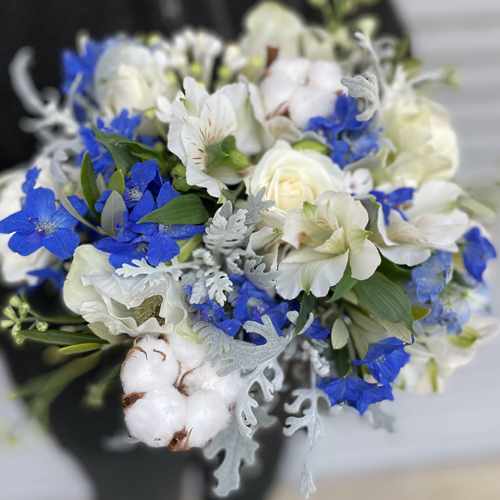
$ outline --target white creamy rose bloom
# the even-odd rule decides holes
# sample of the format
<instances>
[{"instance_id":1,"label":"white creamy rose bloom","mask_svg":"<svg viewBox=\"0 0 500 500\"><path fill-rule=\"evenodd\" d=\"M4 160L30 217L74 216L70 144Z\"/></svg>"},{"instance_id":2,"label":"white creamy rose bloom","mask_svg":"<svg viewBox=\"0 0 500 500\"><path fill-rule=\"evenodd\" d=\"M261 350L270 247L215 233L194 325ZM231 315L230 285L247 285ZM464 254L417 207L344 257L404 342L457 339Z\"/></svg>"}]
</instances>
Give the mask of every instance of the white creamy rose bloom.
<instances>
[{"instance_id":1,"label":"white creamy rose bloom","mask_svg":"<svg viewBox=\"0 0 500 500\"><path fill-rule=\"evenodd\" d=\"M319 116L326 116L332 113L335 100L338 92L345 90L341 82L342 74L340 66L332 61L313 61L303 58L288 59L278 58L271 66L260 86L266 113L269 117L286 113L299 128L304 128L312 117Z\"/></svg>"},{"instance_id":2,"label":"white creamy rose bloom","mask_svg":"<svg viewBox=\"0 0 500 500\"><path fill-rule=\"evenodd\" d=\"M424 184L415 192L412 204L405 212L406 220L396 211L390 211L389 225L385 224L381 207L378 213L376 239L379 250L386 258L398 264L413 266L420 264L430 257L432 250L439 250L451 252L457 252L458 248L456 243L468 228L469 220L467 214L458 208L458 199L463 194L463 190L455 184L445 181L432 181Z\"/></svg>"},{"instance_id":3,"label":"white creamy rose bloom","mask_svg":"<svg viewBox=\"0 0 500 500\"><path fill-rule=\"evenodd\" d=\"M365 229L369 220L368 213L360 202L347 193L324 192L314 205L306 206L303 211L290 212L285 219L283 240L294 247L279 264L277 286L278 293L285 299L293 299L302 291L312 292L316 297L325 297L332 286L340 282L349 264L352 277L358 280L368 279L375 272L381 261L377 248L368 238L369 233Z\"/></svg>"},{"instance_id":4,"label":"white creamy rose bloom","mask_svg":"<svg viewBox=\"0 0 500 500\"><path fill-rule=\"evenodd\" d=\"M326 156L317 152L308 150L296 150L284 141L278 141L272 148L265 153L245 181L247 186L248 192L254 195L264 189L264 199L272 201L277 209L284 211L295 209L302 209L304 202L314 203L323 192L328 191L342 192L346 190L345 179L342 170Z\"/></svg>"},{"instance_id":5,"label":"white creamy rose bloom","mask_svg":"<svg viewBox=\"0 0 500 500\"><path fill-rule=\"evenodd\" d=\"M166 63L163 54L157 53L152 49L132 40L119 40L110 44L99 59L95 70L94 81L95 95L100 108L105 114L113 116L119 114L124 108L134 112L141 112L155 107L158 96L165 96L172 98L178 88L166 76L165 67Z\"/></svg>"},{"instance_id":6,"label":"white creamy rose bloom","mask_svg":"<svg viewBox=\"0 0 500 500\"><path fill-rule=\"evenodd\" d=\"M222 166L208 168L208 146L219 143L229 136L235 136L237 149L246 154L254 154L260 151L259 131L261 127L253 114L248 87L244 82L224 86L211 96L203 86L190 77L184 79L184 93L180 92L170 108L169 113L163 113L169 117L168 148L179 158L186 167L186 180L188 184L206 188L210 196L219 197L226 186L239 183L242 179L242 175L230 167Z\"/></svg>"},{"instance_id":7,"label":"white creamy rose bloom","mask_svg":"<svg viewBox=\"0 0 500 500\"><path fill-rule=\"evenodd\" d=\"M68 308L89 322L89 326L96 335L111 340L118 335L126 334L134 337L146 333L165 333L184 318L186 313L183 301L182 292L172 276L160 270L155 276L144 275L122 276L109 263L108 254L96 249L93 245L87 244L78 247L74 255L63 289L63 299Z\"/></svg>"},{"instance_id":8,"label":"white creamy rose bloom","mask_svg":"<svg viewBox=\"0 0 500 500\"><path fill-rule=\"evenodd\" d=\"M174 451L180 451L195 447L202 447L228 425L231 418L231 412L242 384L239 372L233 372L223 377L218 376L216 371L205 358L207 350L203 343L188 340L175 333L159 337L148 334L139 339L130 350L122 366L121 377L124 393L123 401L125 414L125 420L131 436L152 447L167 447Z\"/></svg>"},{"instance_id":9,"label":"white creamy rose bloom","mask_svg":"<svg viewBox=\"0 0 500 500\"><path fill-rule=\"evenodd\" d=\"M384 131L384 135L392 144L393 149L390 155L393 159L380 173L384 179L395 186L407 186L416 187L427 181L439 179L446 180L451 179L456 173L458 167L459 157L458 143L456 134L450 123L449 117L445 109L438 104L422 96L418 96L413 92L407 91L394 96L384 105L380 114L381 125Z\"/></svg>"}]
</instances>

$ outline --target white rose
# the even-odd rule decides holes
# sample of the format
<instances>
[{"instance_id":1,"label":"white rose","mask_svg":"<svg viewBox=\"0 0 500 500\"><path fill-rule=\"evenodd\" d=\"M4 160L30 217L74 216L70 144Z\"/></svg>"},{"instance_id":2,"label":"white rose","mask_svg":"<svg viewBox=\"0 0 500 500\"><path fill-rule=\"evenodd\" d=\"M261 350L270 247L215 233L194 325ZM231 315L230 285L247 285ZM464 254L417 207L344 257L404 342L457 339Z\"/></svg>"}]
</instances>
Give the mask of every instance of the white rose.
<instances>
[{"instance_id":1,"label":"white rose","mask_svg":"<svg viewBox=\"0 0 500 500\"><path fill-rule=\"evenodd\" d=\"M163 269L159 269L153 280L148 275L135 272L130 275L120 275L124 268L116 271L108 262L108 254L98 250L88 243L77 248L63 288L63 299L68 308L85 319L94 333L103 338L110 340L121 334L136 336L148 333L168 333L178 323L184 320L186 314L182 291L170 274Z\"/></svg>"},{"instance_id":2,"label":"white rose","mask_svg":"<svg viewBox=\"0 0 500 500\"><path fill-rule=\"evenodd\" d=\"M246 181L249 193L256 194L265 188L264 199L273 201L276 208L285 211L302 208L304 202L314 203L321 194L326 191L332 191L341 192L346 191L344 177L341 169L326 156L313 151L293 149L289 144L283 141L278 141L260 160L252 173Z\"/></svg>"},{"instance_id":3,"label":"white rose","mask_svg":"<svg viewBox=\"0 0 500 500\"><path fill-rule=\"evenodd\" d=\"M391 184L399 186L405 185L415 187L427 181L439 179L444 180L451 179L457 171L459 159L459 153L456 134L450 123L448 114L440 105L426 98L409 93L393 98L385 108L382 114L381 121L385 136L389 139L394 147L394 161L388 165L384 172L385 177Z\"/></svg>"},{"instance_id":4,"label":"white rose","mask_svg":"<svg viewBox=\"0 0 500 500\"><path fill-rule=\"evenodd\" d=\"M130 41L122 41L111 45L100 57L96 67L94 79L96 99L102 111L110 115L115 115L124 109L128 109L134 112L141 112L154 107L159 96L163 95L172 98L176 90L166 77L164 72L165 62L161 57L155 57L154 51L137 43Z\"/></svg>"},{"instance_id":5,"label":"white rose","mask_svg":"<svg viewBox=\"0 0 500 500\"><path fill-rule=\"evenodd\" d=\"M344 90L341 80L342 74L340 66L332 61L313 61L303 58L285 59L280 57L269 69L266 77L260 87L262 94L266 115L271 116L287 113L295 124L300 128L304 128L312 117L319 116L326 116L332 112L337 93Z\"/></svg>"}]
</instances>

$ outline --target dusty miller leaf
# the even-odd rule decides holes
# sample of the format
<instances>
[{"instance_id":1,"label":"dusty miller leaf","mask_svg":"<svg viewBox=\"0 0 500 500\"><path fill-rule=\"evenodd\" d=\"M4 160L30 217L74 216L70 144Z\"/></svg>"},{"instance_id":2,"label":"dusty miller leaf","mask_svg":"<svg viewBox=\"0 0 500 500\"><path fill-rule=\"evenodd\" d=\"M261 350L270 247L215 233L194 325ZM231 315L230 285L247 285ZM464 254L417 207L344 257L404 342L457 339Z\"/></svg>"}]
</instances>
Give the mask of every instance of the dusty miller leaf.
<instances>
[{"instance_id":1,"label":"dusty miller leaf","mask_svg":"<svg viewBox=\"0 0 500 500\"><path fill-rule=\"evenodd\" d=\"M365 74L352 77L346 77L342 79L342 83L347 87L350 96L363 100L364 108L356 117L356 119L360 121L366 121L372 118L373 116L378 110L380 105L378 81L376 76L370 72L366 72Z\"/></svg>"},{"instance_id":2,"label":"dusty miller leaf","mask_svg":"<svg viewBox=\"0 0 500 500\"><path fill-rule=\"evenodd\" d=\"M262 215L262 211L269 209L273 206L273 202L263 200L265 189L263 188L255 195L249 195L245 207L247 211L246 221L248 225L254 225L258 223L261 219Z\"/></svg>"},{"instance_id":3,"label":"dusty miller leaf","mask_svg":"<svg viewBox=\"0 0 500 500\"><path fill-rule=\"evenodd\" d=\"M204 456L208 459L214 459L219 453L224 452L224 456L221 463L214 473L217 483L214 489L215 494L222 497L227 496L231 491L238 490L240 486L240 467L243 465L251 465L255 464L256 452L259 446L257 442L251 437L243 435L239 432L237 420L233 418L229 426L218 434L204 449Z\"/></svg>"},{"instance_id":4,"label":"dusty miller leaf","mask_svg":"<svg viewBox=\"0 0 500 500\"><path fill-rule=\"evenodd\" d=\"M215 300L221 307L225 304L227 296L233 289L233 284L226 273L222 271L218 270L210 270L205 273L206 285L208 292L208 296L211 300Z\"/></svg>"},{"instance_id":5,"label":"dusty miller leaf","mask_svg":"<svg viewBox=\"0 0 500 500\"><path fill-rule=\"evenodd\" d=\"M245 330L250 333L255 333L263 337L267 342L262 345L256 345L229 337L222 331L210 324L202 322L195 325L195 330L205 342L208 348L208 359L215 363L218 368L218 375L223 376L235 370L250 371L255 369L259 366L274 359L282 353L290 341L288 336L279 336L268 316L262 316L262 324L248 320L244 326Z\"/></svg>"},{"instance_id":6,"label":"dusty miller leaf","mask_svg":"<svg viewBox=\"0 0 500 500\"><path fill-rule=\"evenodd\" d=\"M228 200L222 207L218 209L214 216L206 227L206 233L203 238L206 247L215 254L221 254L226 255L231 253L233 249L241 245L248 235L248 229L246 223L246 217L247 211L243 209L239 209L234 212L232 204Z\"/></svg>"}]
</instances>

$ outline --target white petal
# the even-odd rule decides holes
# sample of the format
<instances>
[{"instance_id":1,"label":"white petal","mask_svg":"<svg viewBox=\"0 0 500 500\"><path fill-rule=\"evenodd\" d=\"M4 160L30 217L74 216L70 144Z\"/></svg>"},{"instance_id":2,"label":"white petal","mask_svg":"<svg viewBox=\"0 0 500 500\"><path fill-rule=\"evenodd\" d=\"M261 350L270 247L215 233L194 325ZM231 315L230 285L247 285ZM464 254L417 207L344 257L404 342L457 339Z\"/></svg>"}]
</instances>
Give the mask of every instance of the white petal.
<instances>
[{"instance_id":1,"label":"white petal","mask_svg":"<svg viewBox=\"0 0 500 500\"><path fill-rule=\"evenodd\" d=\"M381 258L377 248L371 241L365 240L360 250L356 252L352 251L349 259L352 277L355 279L362 280L368 279L375 272L381 261Z\"/></svg>"},{"instance_id":2,"label":"white petal","mask_svg":"<svg viewBox=\"0 0 500 500\"><path fill-rule=\"evenodd\" d=\"M406 265L412 267L424 262L432 255L430 250L411 245L396 245L388 247L384 246L379 246L379 250L383 256L392 262L402 265Z\"/></svg>"}]
</instances>

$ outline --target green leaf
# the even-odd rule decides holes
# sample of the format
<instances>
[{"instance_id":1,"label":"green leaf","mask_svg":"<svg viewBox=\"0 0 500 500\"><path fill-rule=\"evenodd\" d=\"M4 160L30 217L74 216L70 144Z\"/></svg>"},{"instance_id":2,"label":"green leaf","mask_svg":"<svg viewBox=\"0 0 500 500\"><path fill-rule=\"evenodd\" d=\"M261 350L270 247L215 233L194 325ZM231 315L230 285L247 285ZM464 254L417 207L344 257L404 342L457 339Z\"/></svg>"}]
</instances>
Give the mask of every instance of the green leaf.
<instances>
[{"instance_id":1,"label":"green leaf","mask_svg":"<svg viewBox=\"0 0 500 500\"><path fill-rule=\"evenodd\" d=\"M101 225L103 230L109 235L115 235L117 226L123 224L126 207L125 203L121 195L116 191L112 191L105 204L101 213Z\"/></svg>"},{"instance_id":2,"label":"green leaf","mask_svg":"<svg viewBox=\"0 0 500 500\"><path fill-rule=\"evenodd\" d=\"M95 204L101 194L97 186L96 177L92 161L87 153L84 154L81 166L81 174L80 176L83 194L91 213L96 215L95 208Z\"/></svg>"},{"instance_id":3,"label":"green leaf","mask_svg":"<svg viewBox=\"0 0 500 500\"><path fill-rule=\"evenodd\" d=\"M377 317L395 323L402 322L406 325L411 328L413 320L411 312L411 304L409 299L403 288L390 280L379 272L377 272L367 280L359 281L355 288L355 292L358 298L359 305Z\"/></svg>"},{"instance_id":4,"label":"green leaf","mask_svg":"<svg viewBox=\"0 0 500 500\"><path fill-rule=\"evenodd\" d=\"M351 365L349 353L348 346L346 346L341 349L333 350L333 360L335 368L336 373L338 377L342 377L346 375L351 370Z\"/></svg>"},{"instance_id":5,"label":"green leaf","mask_svg":"<svg viewBox=\"0 0 500 500\"><path fill-rule=\"evenodd\" d=\"M295 326L295 333L299 332L303 329L306 324L310 314L313 310L315 306L316 302L316 298L310 293L304 293L302 294L299 313Z\"/></svg>"},{"instance_id":6,"label":"green leaf","mask_svg":"<svg viewBox=\"0 0 500 500\"><path fill-rule=\"evenodd\" d=\"M311 139L301 139L292 145L293 149L300 150L312 150L325 155L329 153L329 147L321 142Z\"/></svg>"},{"instance_id":7,"label":"green leaf","mask_svg":"<svg viewBox=\"0 0 500 500\"><path fill-rule=\"evenodd\" d=\"M121 368L121 363L119 363L114 366L106 369L103 373L99 374L97 380L87 386L84 398L84 404L93 409L101 409L104 405L104 398L118 378Z\"/></svg>"},{"instance_id":8,"label":"green leaf","mask_svg":"<svg viewBox=\"0 0 500 500\"><path fill-rule=\"evenodd\" d=\"M30 330L22 330L17 333L21 339L28 340L45 344L60 345L65 346L83 343L89 343L89 342L102 344L106 342L87 331L72 332L60 330L49 330L44 331Z\"/></svg>"},{"instance_id":9,"label":"green leaf","mask_svg":"<svg viewBox=\"0 0 500 500\"><path fill-rule=\"evenodd\" d=\"M190 259L193 252L202 242L202 237L199 233L189 239L182 242L178 242L180 245L180 251L177 257L178 262L182 263L186 262Z\"/></svg>"},{"instance_id":10,"label":"green leaf","mask_svg":"<svg viewBox=\"0 0 500 500\"><path fill-rule=\"evenodd\" d=\"M122 195L125 189L125 178L122 170L115 170L110 179L108 185L108 189L116 191Z\"/></svg>"},{"instance_id":11,"label":"green leaf","mask_svg":"<svg viewBox=\"0 0 500 500\"><path fill-rule=\"evenodd\" d=\"M94 369L98 364L101 358L101 350L86 356L77 358L67 363L60 368L38 378L28 382L30 390L37 389L39 391L30 393L21 387L15 396L33 397L30 405L32 413L44 423L48 422L49 409L52 402L61 394L64 389L76 379Z\"/></svg>"},{"instance_id":12,"label":"green leaf","mask_svg":"<svg viewBox=\"0 0 500 500\"><path fill-rule=\"evenodd\" d=\"M115 134L108 134L101 131L96 128L92 128L98 142L100 142L106 150L110 153L117 168L121 170L125 176L129 169L137 162L137 158L131 153L126 143L127 139Z\"/></svg>"},{"instance_id":13,"label":"green leaf","mask_svg":"<svg viewBox=\"0 0 500 500\"><path fill-rule=\"evenodd\" d=\"M84 342L86 343L81 343L67 346L60 348L58 352L61 354L68 355L78 354L90 352L103 348L103 344L98 342Z\"/></svg>"},{"instance_id":14,"label":"green leaf","mask_svg":"<svg viewBox=\"0 0 500 500\"><path fill-rule=\"evenodd\" d=\"M358 282L357 280L351 277L350 271L346 271L341 280L337 284L334 289L334 293L332 297L328 302L334 302L344 297Z\"/></svg>"},{"instance_id":15,"label":"green leaf","mask_svg":"<svg viewBox=\"0 0 500 500\"><path fill-rule=\"evenodd\" d=\"M163 206L155 210L141 219L140 223L152 222L164 225L177 224L202 224L208 220L209 215L200 198L194 194L183 194L173 199Z\"/></svg>"},{"instance_id":16,"label":"green leaf","mask_svg":"<svg viewBox=\"0 0 500 500\"><path fill-rule=\"evenodd\" d=\"M393 263L387 259L383 258L381 264L378 269L380 273L381 273L391 280L401 284L406 284L411 278L411 270Z\"/></svg>"},{"instance_id":17,"label":"green leaf","mask_svg":"<svg viewBox=\"0 0 500 500\"><path fill-rule=\"evenodd\" d=\"M423 319L429 314L430 310L430 309L424 306L416 304L413 304L411 310L413 320L417 321Z\"/></svg>"},{"instance_id":18,"label":"green leaf","mask_svg":"<svg viewBox=\"0 0 500 500\"><path fill-rule=\"evenodd\" d=\"M331 334L331 344L333 349L336 350L340 349L347 345L349 337L349 331L345 323L342 318L337 318L334 323L332 327Z\"/></svg>"}]
</instances>

